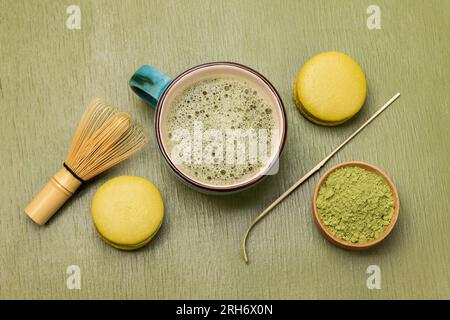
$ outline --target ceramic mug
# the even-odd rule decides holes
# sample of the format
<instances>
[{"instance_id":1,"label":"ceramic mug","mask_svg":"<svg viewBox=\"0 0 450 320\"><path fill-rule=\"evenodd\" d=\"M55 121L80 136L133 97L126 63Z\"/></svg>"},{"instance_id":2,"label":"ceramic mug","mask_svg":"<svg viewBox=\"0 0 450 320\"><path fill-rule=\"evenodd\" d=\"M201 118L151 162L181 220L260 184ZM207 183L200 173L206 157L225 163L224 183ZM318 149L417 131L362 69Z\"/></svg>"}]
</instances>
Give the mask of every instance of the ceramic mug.
<instances>
[{"instance_id":1,"label":"ceramic mug","mask_svg":"<svg viewBox=\"0 0 450 320\"><path fill-rule=\"evenodd\" d=\"M201 192L211 194L225 194L238 192L250 188L262 180L268 175L274 174L278 167L278 159L284 147L287 131L287 124L285 111L283 103L278 93L274 87L266 78L256 71L244 65L228 62L214 62L199 65L185 71L173 79L157 69L146 65L139 68L130 79L129 84L131 88L135 93L152 107L156 108L155 117L155 125L156 137L160 152L174 174L183 182L189 186ZM169 109L175 98L186 89L203 80L223 76L244 79L266 94L277 115L279 132L276 144L277 149L258 172L247 180L224 186L207 184L194 179L177 166L170 156L166 139L162 133L161 127Z\"/></svg>"}]
</instances>

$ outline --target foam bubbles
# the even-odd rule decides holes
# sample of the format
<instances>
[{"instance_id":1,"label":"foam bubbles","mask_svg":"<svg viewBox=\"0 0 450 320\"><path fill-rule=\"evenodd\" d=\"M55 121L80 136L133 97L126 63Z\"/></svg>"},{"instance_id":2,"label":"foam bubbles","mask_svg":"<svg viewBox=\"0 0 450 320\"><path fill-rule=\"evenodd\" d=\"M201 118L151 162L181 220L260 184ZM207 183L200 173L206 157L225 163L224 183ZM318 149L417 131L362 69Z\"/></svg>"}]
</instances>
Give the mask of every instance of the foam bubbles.
<instances>
[{"instance_id":1,"label":"foam bubbles","mask_svg":"<svg viewBox=\"0 0 450 320\"><path fill-rule=\"evenodd\" d=\"M195 123L202 122L204 132L209 129L217 129L225 133L227 129L240 129L245 131L252 129L258 133L258 129L268 129L267 150L271 152L270 147L271 139L270 130L278 128L273 107L261 93L243 80L231 78L214 78L201 81L185 90L176 98L169 111L164 123L164 127L170 140L175 130L184 128L193 134ZM181 170L194 179L211 185L227 185L246 180L251 177L255 176L264 164L259 162L253 163L247 158L243 164L237 162L229 164L222 160L209 163L204 163L199 164L193 161L189 164L185 163L179 166ZM203 147L203 152L211 152L207 156L217 160L216 156L222 154L225 159L225 150L211 150ZM176 143L168 142L170 152ZM246 150L248 150L248 141L246 141ZM240 156L236 153L235 157Z\"/></svg>"}]
</instances>

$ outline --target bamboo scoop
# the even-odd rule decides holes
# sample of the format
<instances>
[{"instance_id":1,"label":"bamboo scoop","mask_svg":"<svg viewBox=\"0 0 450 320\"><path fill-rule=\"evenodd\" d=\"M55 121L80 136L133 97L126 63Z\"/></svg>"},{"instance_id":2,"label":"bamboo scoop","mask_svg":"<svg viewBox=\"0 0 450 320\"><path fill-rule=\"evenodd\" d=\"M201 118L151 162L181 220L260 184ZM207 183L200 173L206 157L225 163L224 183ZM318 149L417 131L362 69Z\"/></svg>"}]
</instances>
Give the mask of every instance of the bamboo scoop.
<instances>
[{"instance_id":1,"label":"bamboo scoop","mask_svg":"<svg viewBox=\"0 0 450 320\"><path fill-rule=\"evenodd\" d=\"M380 114L396 100L400 95L400 93L397 93L389 100L374 114L362 125L352 134L343 142L313 168L286 191L280 196L270 205L262 212L255 218L248 228L243 238L242 245L243 254L245 262L248 263L249 261L247 253L246 246L247 240L250 233L257 223L261 221L269 212L281 202L304 182L316 172L323 166L343 147L362 130Z\"/></svg>"},{"instance_id":2,"label":"bamboo scoop","mask_svg":"<svg viewBox=\"0 0 450 320\"><path fill-rule=\"evenodd\" d=\"M44 225L73 194L80 186L84 182L94 177L129 157L143 147L148 140L141 127L133 123L127 113L119 112L112 106L100 99L94 99L86 109L73 140L65 162L61 168L27 206L24 210L30 218L39 225Z\"/></svg>"}]
</instances>

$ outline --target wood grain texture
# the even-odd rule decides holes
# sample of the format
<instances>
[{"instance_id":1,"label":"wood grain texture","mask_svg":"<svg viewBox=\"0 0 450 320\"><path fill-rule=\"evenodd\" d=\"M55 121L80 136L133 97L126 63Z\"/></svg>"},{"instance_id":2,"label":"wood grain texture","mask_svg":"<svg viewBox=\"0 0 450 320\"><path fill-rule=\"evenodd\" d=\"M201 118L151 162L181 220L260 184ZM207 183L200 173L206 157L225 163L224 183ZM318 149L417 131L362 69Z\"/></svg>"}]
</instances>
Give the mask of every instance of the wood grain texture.
<instances>
[{"instance_id":1,"label":"wood grain texture","mask_svg":"<svg viewBox=\"0 0 450 320\"><path fill-rule=\"evenodd\" d=\"M3 143L0 155L1 203L0 228L0 298L272 298L276 299L323 298L450 298L450 256L449 143L450 1L376 1L382 12L382 29L369 31L366 26L366 9L374 1L301 1L213 0L197 1L77 0L82 12L82 30L69 30L65 27L66 9L73 1L42 1L4 0L0 3L0 115ZM134 70L142 64L150 64L173 76L194 65L216 60L229 60L249 65L268 77L279 90L287 110L289 133L279 172L248 192L228 197L206 196L187 188L172 176L158 153L154 138L143 152L96 179L77 194L45 228L36 226L23 213L24 206L62 164L85 105L94 97L103 97L134 116L152 133L153 112L130 91L127 82ZM311 195L320 174L333 165L347 160L361 160L376 165L389 174L399 191L401 207L398 224L389 238L377 248L364 252L347 252L328 243L314 224L311 209ZM365 70L368 82L368 97L362 111L347 124L333 128L318 127L302 118L291 98L292 82L302 64L313 55L324 50L340 50L353 56ZM150 179L159 187L165 200L166 216L162 229L151 244L137 252L120 252L106 245L97 237L90 215L90 203L95 190L108 179L120 175L136 175ZM323 169L280 205L257 228L248 241L252 264L244 265L240 250L241 237L254 216L312 167L397 91L402 93L401 98L347 146ZM67 290L66 285L66 267L75 264L82 269L82 290ZM382 290L368 290L366 268L373 264L379 265L382 272Z\"/></svg>"}]
</instances>

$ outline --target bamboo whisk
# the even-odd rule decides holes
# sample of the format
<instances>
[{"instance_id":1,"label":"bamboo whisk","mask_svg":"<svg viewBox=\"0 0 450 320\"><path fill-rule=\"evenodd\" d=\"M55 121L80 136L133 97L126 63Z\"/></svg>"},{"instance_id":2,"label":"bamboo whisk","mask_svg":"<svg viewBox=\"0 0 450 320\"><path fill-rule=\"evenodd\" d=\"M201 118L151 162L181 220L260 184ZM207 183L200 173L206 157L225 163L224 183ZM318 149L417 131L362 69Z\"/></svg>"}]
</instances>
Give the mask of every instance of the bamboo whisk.
<instances>
[{"instance_id":1,"label":"bamboo whisk","mask_svg":"<svg viewBox=\"0 0 450 320\"><path fill-rule=\"evenodd\" d=\"M94 177L126 159L144 147L148 140L147 136L139 125L132 122L129 113L119 112L111 105L102 100L97 98L90 103L84 113L63 166L49 181L46 185L25 208L27 215L38 224L42 225L46 223L65 202L69 199L82 183Z\"/></svg>"}]
</instances>

